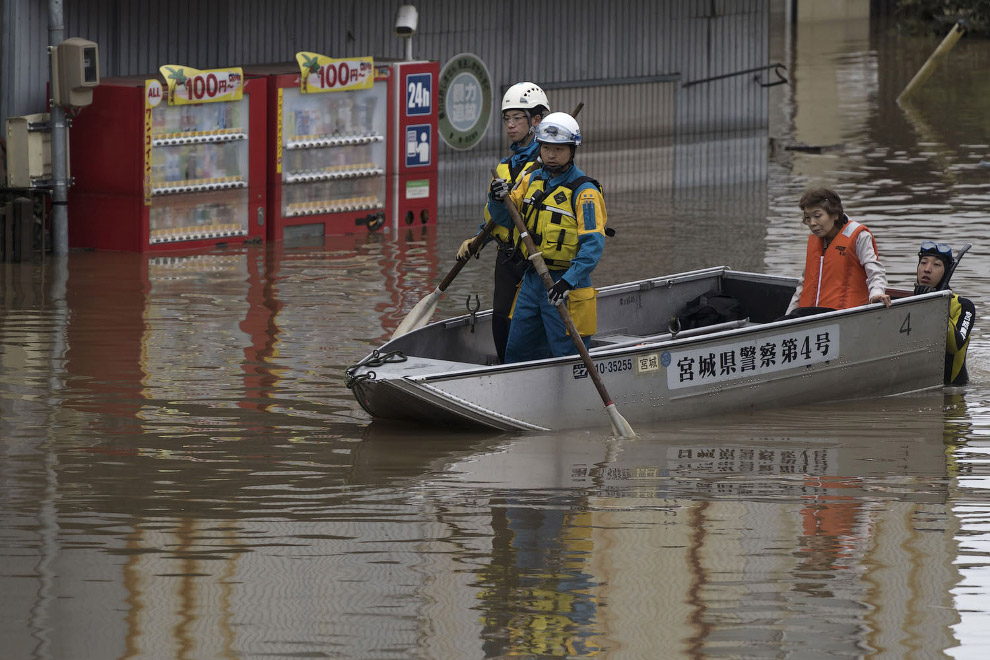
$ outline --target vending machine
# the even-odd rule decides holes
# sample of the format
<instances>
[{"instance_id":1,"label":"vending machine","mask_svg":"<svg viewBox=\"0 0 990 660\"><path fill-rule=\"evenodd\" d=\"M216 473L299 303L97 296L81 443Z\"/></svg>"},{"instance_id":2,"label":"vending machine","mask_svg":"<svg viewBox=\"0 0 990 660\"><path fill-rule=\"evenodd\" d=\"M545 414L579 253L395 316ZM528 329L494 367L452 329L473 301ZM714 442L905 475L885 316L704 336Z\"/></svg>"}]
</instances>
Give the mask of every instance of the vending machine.
<instances>
[{"instance_id":1,"label":"vending machine","mask_svg":"<svg viewBox=\"0 0 990 660\"><path fill-rule=\"evenodd\" d=\"M246 80L240 68L203 71L172 65L161 67L162 78L104 79L94 91L92 104L73 120L70 132L71 166L74 178L69 195L69 246L134 251L163 251L262 241L266 230L266 80Z\"/></svg>"},{"instance_id":2,"label":"vending machine","mask_svg":"<svg viewBox=\"0 0 990 660\"><path fill-rule=\"evenodd\" d=\"M437 165L435 93L437 70L436 62L380 63L369 57L334 59L316 53L299 52L295 67L253 67L250 74L269 76L269 153L268 188L269 209L268 240L300 239L367 231L394 231L401 218L425 224L435 222ZM406 84L417 86L412 97L411 115L406 112Z\"/></svg>"},{"instance_id":3,"label":"vending machine","mask_svg":"<svg viewBox=\"0 0 990 660\"><path fill-rule=\"evenodd\" d=\"M438 173L437 160L439 135L438 130L437 91L439 72L438 62L429 61L403 61L392 64L394 84L399 92L395 94L393 114L394 134L399 145L394 154L392 183L393 187L391 216L395 230L408 226L435 224L437 212L437 191Z\"/></svg>"}]
</instances>

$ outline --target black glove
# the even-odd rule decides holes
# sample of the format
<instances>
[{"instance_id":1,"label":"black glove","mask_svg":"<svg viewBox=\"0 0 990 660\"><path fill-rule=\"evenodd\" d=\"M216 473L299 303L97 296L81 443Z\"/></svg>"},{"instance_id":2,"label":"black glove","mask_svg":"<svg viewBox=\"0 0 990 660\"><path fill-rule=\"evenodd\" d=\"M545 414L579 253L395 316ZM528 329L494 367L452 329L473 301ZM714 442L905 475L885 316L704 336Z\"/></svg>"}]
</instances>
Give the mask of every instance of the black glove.
<instances>
[{"instance_id":1,"label":"black glove","mask_svg":"<svg viewBox=\"0 0 990 660\"><path fill-rule=\"evenodd\" d=\"M496 202L502 202L509 193L510 188L509 183L506 179L500 178L494 178L490 185L490 198Z\"/></svg>"},{"instance_id":2,"label":"black glove","mask_svg":"<svg viewBox=\"0 0 990 660\"><path fill-rule=\"evenodd\" d=\"M548 290L547 295L548 302L553 305L558 306L564 301L567 295L567 292L573 288L565 279L561 278Z\"/></svg>"}]
</instances>

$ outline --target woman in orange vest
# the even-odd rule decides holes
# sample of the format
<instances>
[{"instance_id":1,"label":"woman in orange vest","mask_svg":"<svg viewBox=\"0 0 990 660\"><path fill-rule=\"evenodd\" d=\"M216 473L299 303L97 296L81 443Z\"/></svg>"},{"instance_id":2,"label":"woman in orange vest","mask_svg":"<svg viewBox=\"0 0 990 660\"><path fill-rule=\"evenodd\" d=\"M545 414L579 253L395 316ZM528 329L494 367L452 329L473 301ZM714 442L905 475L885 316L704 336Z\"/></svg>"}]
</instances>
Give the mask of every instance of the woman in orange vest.
<instances>
[{"instance_id":1,"label":"woman in orange vest","mask_svg":"<svg viewBox=\"0 0 990 660\"><path fill-rule=\"evenodd\" d=\"M787 309L787 316L801 316L879 302L889 307L892 301L886 292L887 282L885 270L879 259L875 239L867 226L849 219L844 212L840 198L833 190L818 187L805 193L799 203L805 223L811 232L808 238L804 275L795 292Z\"/></svg>"}]
</instances>

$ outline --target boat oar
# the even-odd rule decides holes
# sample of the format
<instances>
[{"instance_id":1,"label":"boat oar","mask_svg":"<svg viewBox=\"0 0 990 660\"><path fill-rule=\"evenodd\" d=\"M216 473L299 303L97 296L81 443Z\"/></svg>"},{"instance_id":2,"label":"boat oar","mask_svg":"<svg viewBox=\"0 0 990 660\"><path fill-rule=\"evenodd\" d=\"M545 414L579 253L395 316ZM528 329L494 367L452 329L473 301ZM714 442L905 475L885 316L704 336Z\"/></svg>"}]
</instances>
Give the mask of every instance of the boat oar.
<instances>
[{"instance_id":1,"label":"boat oar","mask_svg":"<svg viewBox=\"0 0 990 660\"><path fill-rule=\"evenodd\" d=\"M571 337L600 396L611 421L613 431L620 437L629 438L637 436L630 424L619 412L611 399L584 343L575 326L566 304L562 303L557 308L562 321ZM549 291L555 284L542 256L537 249L517 208L511 198L506 197L504 201L516 227L529 253L529 258Z\"/></svg>"},{"instance_id":2,"label":"boat oar","mask_svg":"<svg viewBox=\"0 0 990 660\"><path fill-rule=\"evenodd\" d=\"M398 326L391 337L393 339L426 325L434 315L437 305L442 298L446 290L473 254L477 254L483 246L488 236L494 228L494 220L489 220L471 244L468 255L458 260L435 290L419 301Z\"/></svg>"}]
</instances>

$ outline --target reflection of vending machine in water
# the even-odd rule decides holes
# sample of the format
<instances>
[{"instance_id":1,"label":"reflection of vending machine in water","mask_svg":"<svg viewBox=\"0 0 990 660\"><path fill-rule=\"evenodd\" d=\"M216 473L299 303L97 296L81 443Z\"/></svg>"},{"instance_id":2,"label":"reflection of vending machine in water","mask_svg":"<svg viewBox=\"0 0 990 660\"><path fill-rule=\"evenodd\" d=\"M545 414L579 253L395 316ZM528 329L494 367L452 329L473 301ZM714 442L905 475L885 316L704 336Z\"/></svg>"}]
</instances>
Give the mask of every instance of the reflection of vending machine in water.
<instances>
[{"instance_id":1,"label":"reflection of vending machine in water","mask_svg":"<svg viewBox=\"0 0 990 660\"><path fill-rule=\"evenodd\" d=\"M162 66L165 83L157 79L104 79L94 91L93 105L73 121L70 152L75 185L70 189L69 214L70 246L139 251L186 249L259 240L265 235L265 81L244 80L240 69L200 71L186 67Z\"/></svg>"},{"instance_id":2,"label":"reflection of vending machine in water","mask_svg":"<svg viewBox=\"0 0 990 660\"><path fill-rule=\"evenodd\" d=\"M300 52L295 66L251 67L249 73L270 77L269 92L269 240L300 239L370 230L390 231L398 224L426 224L436 221L436 115L434 98L437 64L430 62L380 64L369 58L332 59L315 53ZM417 65L420 79L410 80L405 67Z\"/></svg>"}]
</instances>

